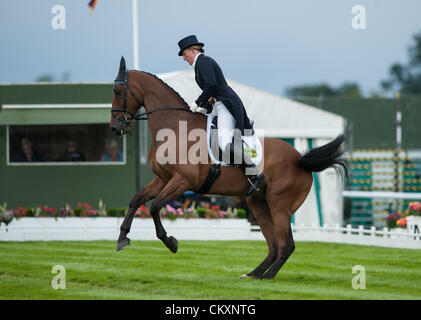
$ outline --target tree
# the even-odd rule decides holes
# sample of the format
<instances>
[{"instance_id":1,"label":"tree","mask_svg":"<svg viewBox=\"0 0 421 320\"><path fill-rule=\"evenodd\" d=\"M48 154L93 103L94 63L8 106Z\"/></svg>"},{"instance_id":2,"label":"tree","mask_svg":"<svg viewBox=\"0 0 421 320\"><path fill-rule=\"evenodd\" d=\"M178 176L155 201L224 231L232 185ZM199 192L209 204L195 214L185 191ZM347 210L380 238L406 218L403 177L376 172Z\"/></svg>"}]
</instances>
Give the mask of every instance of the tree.
<instances>
[{"instance_id":1,"label":"tree","mask_svg":"<svg viewBox=\"0 0 421 320\"><path fill-rule=\"evenodd\" d=\"M34 80L37 82L50 82L54 81L54 77L50 74L43 74L39 76Z\"/></svg>"},{"instance_id":2,"label":"tree","mask_svg":"<svg viewBox=\"0 0 421 320\"><path fill-rule=\"evenodd\" d=\"M389 70L389 79L381 81L381 85L384 90L388 92L400 91L401 93L408 94L421 94L421 32L413 36L413 42L408 49L409 61L407 65L396 63L392 64Z\"/></svg>"},{"instance_id":3,"label":"tree","mask_svg":"<svg viewBox=\"0 0 421 320\"><path fill-rule=\"evenodd\" d=\"M350 83L345 83L337 88L336 91L336 96L356 97L361 97L361 94L360 89L357 83L353 83L349 82Z\"/></svg>"},{"instance_id":4,"label":"tree","mask_svg":"<svg viewBox=\"0 0 421 320\"><path fill-rule=\"evenodd\" d=\"M310 85L304 85L291 87L286 90L286 95L290 97L319 97L317 96L332 97L342 96L351 97L360 97L361 93L358 84L353 82L346 82L336 88L334 88L329 85L325 83Z\"/></svg>"},{"instance_id":5,"label":"tree","mask_svg":"<svg viewBox=\"0 0 421 320\"><path fill-rule=\"evenodd\" d=\"M35 82L50 82L57 81L53 75L51 74L40 74L35 80ZM71 76L70 72L67 71L62 74L61 82L67 82L70 80Z\"/></svg>"}]
</instances>

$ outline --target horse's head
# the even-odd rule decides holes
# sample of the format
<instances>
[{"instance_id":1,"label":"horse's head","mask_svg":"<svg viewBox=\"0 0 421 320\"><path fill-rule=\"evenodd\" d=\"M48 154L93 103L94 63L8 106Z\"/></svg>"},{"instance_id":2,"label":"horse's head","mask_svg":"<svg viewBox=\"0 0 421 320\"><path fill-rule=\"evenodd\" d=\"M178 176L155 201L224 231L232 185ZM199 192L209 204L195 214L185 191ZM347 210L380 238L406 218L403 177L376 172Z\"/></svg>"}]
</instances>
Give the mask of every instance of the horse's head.
<instances>
[{"instance_id":1,"label":"horse's head","mask_svg":"<svg viewBox=\"0 0 421 320\"><path fill-rule=\"evenodd\" d=\"M127 69L124 57L122 57L120 63L119 72L114 82L111 115L110 127L113 133L119 136L123 135L130 131L130 124L136 113L143 104L143 95L140 95L139 90L135 94L134 87L129 84L129 73Z\"/></svg>"}]
</instances>

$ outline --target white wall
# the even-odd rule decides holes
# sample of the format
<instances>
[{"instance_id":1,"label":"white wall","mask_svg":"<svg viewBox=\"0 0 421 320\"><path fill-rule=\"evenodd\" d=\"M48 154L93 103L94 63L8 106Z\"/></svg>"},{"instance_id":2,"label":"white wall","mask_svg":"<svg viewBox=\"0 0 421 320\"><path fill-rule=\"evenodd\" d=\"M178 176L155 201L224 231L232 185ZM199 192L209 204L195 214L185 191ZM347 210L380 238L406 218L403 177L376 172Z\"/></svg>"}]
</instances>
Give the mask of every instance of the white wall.
<instances>
[{"instance_id":1,"label":"white wall","mask_svg":"<svg viewBox=\"0 0 421 320\"><path fill-rule=\"evenodd\" d=\"M343 220L343 198L342 194L343 190L343 184L342 180L338 174L332 167L322 172L318 173L320 190L321 208L323 220L323 224L327 224L331 226L338 225L342 226ZM316 139L314 146L315 147L321 146L330 142L330 139Z\"/></svg>"},{"instance_id":2,"label":"white wall","mask_svg":"<svg viewBox=\"0 0 421 320\"><path fill-rule=\"evenodd\" d=\"M334 169L329 169L317 174L319 182L319 187L321 207L322 217L322 223L327 224L332 226L337 225L342 225L343 221L343 199L342 194L343 186L339 177ZM301 207L295 214L295 223L298 227L300 225L313 226L319 226L321 222L319 217L314 180L313 185L307 198ZM296 138L294 141L294 147L302 154L308 151L308 147L307 138ZM331 141L331 139L313 139L313 148L321 146Z\"/></svg>"}]
</instances>

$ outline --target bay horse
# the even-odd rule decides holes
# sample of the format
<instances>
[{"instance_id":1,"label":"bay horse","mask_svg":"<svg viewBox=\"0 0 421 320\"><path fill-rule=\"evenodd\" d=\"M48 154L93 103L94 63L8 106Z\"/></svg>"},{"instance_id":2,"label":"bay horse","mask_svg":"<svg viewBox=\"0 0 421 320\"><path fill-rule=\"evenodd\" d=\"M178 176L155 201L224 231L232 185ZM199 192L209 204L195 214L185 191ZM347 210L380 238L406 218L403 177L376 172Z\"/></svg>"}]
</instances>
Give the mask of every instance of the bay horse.
<instances>
[{"instance_id":1,"label":"bay horse","mask_svg":"<svg viewBox=\"0 0 421 320\"><path fill-rule=\"evenodd\" d=\"M123 57L121 57L119 73L114 83L113 91L110 127L114 134L121 136L130 131L130 125L132 121L141 117L135 113L143 106L152 138L152 143L148 155L149 165L155 176L148 184L133 197L120 228L120 233L117 243L117 252L130 244L130 240L127 236L137 209L148 200L153 200L150 207L150 213L154 222L157 236L174 254L178 251L178 241L172 236L168 236L160 220L159 211L168 202L175 199L188 190L198 191L206 178L211 165L209 154L207 163L193 163L187 158L187 163L161 164L157 159L157 150L164 142L157 138L158 131L163 128L171 129L178 135L180 122L187 123L187 132L196 129L206 130L206 116L200 113L193 113L182 97L158 77L147 72L134 70L128 71ZM281 140L264 138L264 167L263 172L265 176L264 186L247 198L247 204L254 215L267 242L268 253L265 259L252 271L241 277L265 278L270 279L275 277L295 248L291 225L291 218L309 194L313 180L312 172L319 172L332 167L347 175L346 161L341 158L343 152L341 146L345 138L341 135L326 145L313 149L302 155L288 143ZM244 196L248 191L249 183L240 167L227 166L221 168L221 173L210 189L209 194L233 196ZM187 151L198 141L187 141ZM177 159L179 159L179 140L177 136ZM205 138L197 143L207 143Z\"/></svg>"}]
</instances>

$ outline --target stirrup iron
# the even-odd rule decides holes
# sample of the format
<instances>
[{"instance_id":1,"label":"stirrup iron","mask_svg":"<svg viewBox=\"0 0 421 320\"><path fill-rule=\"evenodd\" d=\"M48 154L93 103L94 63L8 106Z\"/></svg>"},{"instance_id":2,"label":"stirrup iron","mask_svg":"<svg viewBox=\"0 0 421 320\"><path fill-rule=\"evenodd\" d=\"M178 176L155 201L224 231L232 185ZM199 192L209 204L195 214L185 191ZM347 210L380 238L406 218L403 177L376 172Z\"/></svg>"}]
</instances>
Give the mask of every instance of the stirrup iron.
<instances>
[{"instance_id":1,"label":"stirrup iron","mask_svg":"<svg viewBox=\"0 0 421 320\"><path fill-rule=\"evenodd\" d=\"M248 180L251 185L255 191L260 191L260 189L253 184L249 177L247 177Z\"/></svg>"}]
</instances>

